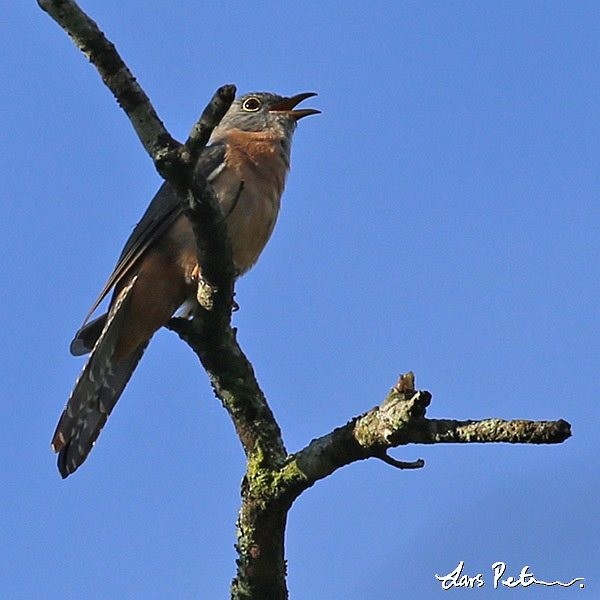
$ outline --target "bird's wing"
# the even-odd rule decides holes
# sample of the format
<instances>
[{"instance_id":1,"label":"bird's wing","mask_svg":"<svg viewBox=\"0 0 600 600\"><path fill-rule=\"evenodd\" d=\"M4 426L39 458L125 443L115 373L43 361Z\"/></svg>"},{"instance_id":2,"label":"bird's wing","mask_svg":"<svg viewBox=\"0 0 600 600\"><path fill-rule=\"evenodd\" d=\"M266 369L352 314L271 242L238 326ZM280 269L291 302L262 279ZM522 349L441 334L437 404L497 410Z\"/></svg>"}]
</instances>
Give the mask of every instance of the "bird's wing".
<instances>
[{"instance_id":1,"label":"bird's wing","mask_svg":"<svg viewBox=\"0 0 600 600\"><path fill-rule=\"evenodd\" d=\"M85 326L91 316L111 289L119 283L131 270L145 252L178 218L184 211L183 204L173 188L169 183L165 182L159 189L139 222L135 227L127 241L121 253L116 266L86 317L80 330ZM202 174L209 181L218 174L223 167L225 152L225 145L218 143L205 148L201 154L197 164L196 171Z\"/></svg>"}]
</instances>

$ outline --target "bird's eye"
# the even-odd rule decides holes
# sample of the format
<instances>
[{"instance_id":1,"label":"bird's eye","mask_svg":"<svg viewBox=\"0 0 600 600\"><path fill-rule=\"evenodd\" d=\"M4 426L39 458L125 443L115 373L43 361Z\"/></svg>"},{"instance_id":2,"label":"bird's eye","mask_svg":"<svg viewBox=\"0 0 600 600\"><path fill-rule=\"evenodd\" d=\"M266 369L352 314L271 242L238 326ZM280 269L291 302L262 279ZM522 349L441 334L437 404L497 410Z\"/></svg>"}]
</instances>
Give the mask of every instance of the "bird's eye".
<instances>
[{"instance_id":1,"label":"bird's eye","mask_svg":"<svg viewBox=\"0 0 600 600\"><path fill-rule=\"evenodd\" d=\"M258 98L254 97L249 97L243 101L242 106L242 110L249 112L254 112L258 111L261 107L261 102Z\"/></svg>"}]
</instances>

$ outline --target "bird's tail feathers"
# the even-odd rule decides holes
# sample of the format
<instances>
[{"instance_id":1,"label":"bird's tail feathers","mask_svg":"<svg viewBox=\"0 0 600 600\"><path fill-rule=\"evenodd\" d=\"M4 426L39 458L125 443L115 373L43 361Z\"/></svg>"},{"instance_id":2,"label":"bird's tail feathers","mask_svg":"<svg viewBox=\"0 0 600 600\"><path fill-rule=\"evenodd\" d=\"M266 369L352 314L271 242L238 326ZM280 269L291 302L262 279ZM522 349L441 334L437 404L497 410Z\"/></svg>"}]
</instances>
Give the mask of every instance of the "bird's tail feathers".
<instances>
[{"instance_id":1,"label":"bird's tail feathers","mask_svg":"<svg viewBox=\"0 0 600 600\"><path fill-rule=\"evenodd\" d=\"M131 281L119 292L107 316L102 330L92 350L90 357L76 383L73 391L59 420L52 442L52 449L58 453L58 468L63 478L74 472L86 459L93 445L145 350L149 340L121 361L113 360L115 349L118 344L123 322L137 277L133 277Z\"/></svg>"},{"instance_id":2,"label":"bird's tail feathers","mask_svg":"<svg viewBox=\"0 0 600 600\"><path fill-rule=\"evenodd\" d=\"M76 334L70 345L70 351L72 355L77 356L83 355L89 353L94 347L104 329L108 315L108 313L105 313L89 323L86 324L79 329Z\"/></svg>"}]
</instances>

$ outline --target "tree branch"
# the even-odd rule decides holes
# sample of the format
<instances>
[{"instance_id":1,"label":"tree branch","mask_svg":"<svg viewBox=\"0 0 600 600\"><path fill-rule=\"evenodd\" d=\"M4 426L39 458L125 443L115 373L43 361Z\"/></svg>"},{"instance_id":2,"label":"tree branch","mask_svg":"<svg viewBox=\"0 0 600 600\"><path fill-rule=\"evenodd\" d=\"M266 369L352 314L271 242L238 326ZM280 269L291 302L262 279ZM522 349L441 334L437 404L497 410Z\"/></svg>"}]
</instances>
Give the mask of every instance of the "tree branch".
<instances>
[{"instance_id":1,"label":"tree branch","mask_svg":"<svg viewBox=\"0 0 600 600\"><path fill-rule=\"evenodd\" d=\"M214 327L207 322L210 315L207 311L196 315L192 321L179 318L171 319L167 327L178 334L195 352L207 372L216 395L220 400L230 416L248 459L248 468L262 468L275 469L282 465L287 455L279 427L256 379L252 366L237 342L235 329Z\"/></svg>"},{"instance_id":2,"label":"tree branch","mask_svg":"<svg viewBox=\"0 0 600 600\"><path fill-rule=\"evenodd\" d=\"M215 94L199 120L194 126L185 144L181 144L170 135L146 94L119 54L114 44L108 39L93 20L72 0L37 0L39 6L57 22L96 68L102 79L128 117L140 141L152 159L159 173L167 180L176 185L176 181L172 179L194 165L200 153L208 141L212 132L228 109L235 96L235 86L227 85L220 88Z\"/></svg>"},{"instance_id":3,"label":"tree branch","mask_svg":"<svg viewBox=\"0 0 600 600\"><path fill-rule=\"evenodd\" d=\"M413 427L407 433L407 443L424 444L449 443L492 443L531 444L554 444L561 443L571 436L570 424L562 419L554 421L505 420L496 418L481 420L467 420L463 421L434 419L425 421L424 427Z\"/></svg>"},{"instance_id":4,"label":"tree branch","mask_svg":"<svg viewBox=\"0 0 600 600\"><path fill-rule=\"evenodd\" d=\"M38 0L38 5L54 19L66 32L77 46L97 69L104 83L111 91L119 104L127 115L144 147L156 164L160 164L178 150L180 144L170 136L142 88L119 55L115 47L104 35L95 22L86 15L73 0Z\"/></svg>"},{"instance_id":5,"label":"tree branch","mask_svg":"<svg viewBox=\"0 0 600 600\"><path fill-rule=\"evenodd\" d=\"M235 98L236 88L232 83L221 87L213 97L198 120L193 126L185 145L191 157L191 162L195 164L201 152L208 142L213 130L220 122Z\"/></svg>"},{"instance_id":6,"label":"tree branch","mask_svg":"<svg viewBox=\"0 0 600 600\"><path fill-rule=\"evenodd\" d=\"M328 476L343 466L368 458L378 458L398 468L420 468L425 465L422 459L410 462L398 461L387 454L388 449L409 444L466 443L508 443L553 444L564 442L571 434L570 424L562 419L557 421L538 421L490 419L465 421L430 419L425 418L425 411L431 400L431 394L426 391L416 391L407 387L406 382L411 380L414 386L414 375L410 373L402 376L381 404L343 426L313 441L302 450L289 456L280 476L287 482L285 493L295 497L319 480Z\"/></svg>"}]
</instances>

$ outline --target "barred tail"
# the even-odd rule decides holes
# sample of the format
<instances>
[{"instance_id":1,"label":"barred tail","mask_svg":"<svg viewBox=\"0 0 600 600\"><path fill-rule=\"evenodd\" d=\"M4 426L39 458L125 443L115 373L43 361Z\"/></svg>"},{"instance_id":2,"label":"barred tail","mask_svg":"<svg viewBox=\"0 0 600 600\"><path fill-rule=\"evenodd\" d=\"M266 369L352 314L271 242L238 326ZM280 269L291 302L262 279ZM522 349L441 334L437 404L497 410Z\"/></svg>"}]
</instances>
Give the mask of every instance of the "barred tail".
<instances>
[{"instance_id":1,"label":"barred tail","mask_svg":"<svg viewBox=\"0 0 600 600\"><path fill-rule=\"evenodd\" d=\"M142 344L128 356L118 361L113 356L120 337L124 318L137 277L134 277L119 293L111 308L101 333L92 350L90 357L76 383L73 391L59 420L52 442L53 451L58 452L58 469L64 479L72 473L85 461L101 430L124 389L148 344L149 340Z\"/></svg>"}]
</instances>

